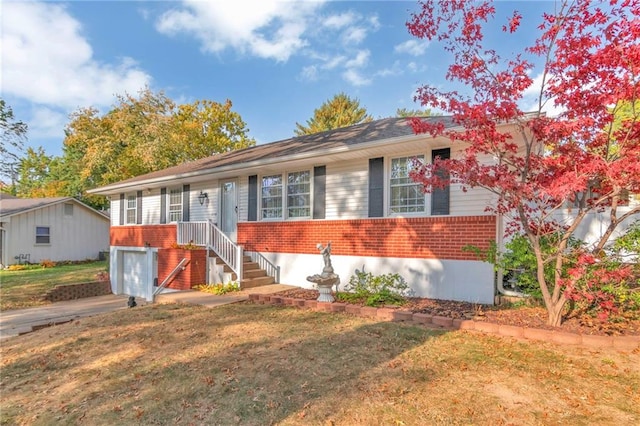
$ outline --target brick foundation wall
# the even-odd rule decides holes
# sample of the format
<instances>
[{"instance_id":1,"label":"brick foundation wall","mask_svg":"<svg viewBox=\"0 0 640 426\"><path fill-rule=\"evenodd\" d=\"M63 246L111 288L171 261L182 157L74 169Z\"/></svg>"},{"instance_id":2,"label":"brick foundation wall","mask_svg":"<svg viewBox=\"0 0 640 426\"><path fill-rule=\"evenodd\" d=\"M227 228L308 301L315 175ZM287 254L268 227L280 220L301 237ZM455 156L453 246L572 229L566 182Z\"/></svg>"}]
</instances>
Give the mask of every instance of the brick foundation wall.
<instances>
[{"instance_id":1,"label":"brick foundation wall","mask_svg":"<svg viewBox=\"0 0 640 426\"><path fill-rule=\"evenodd\" d=\"M332 255L346 255L380 257L419 258L431 258L457 260L478 260L473 254L462 250L465 245L472 245L485 249L489 247L490 241L495 240L496 230L496 216L465 216L463 217L440 217L383 219L297 221L267 222L244 222L238 224L238 243L251 251L311 254L317 254L316 244L332 241Z\"/></svg>"},{"instance_id":2,"label":"brick foundation wall","mask_svg":"<svg viewBox=\"0 0 640 426\"><path fill-rule=\"evenodd\" d=\"M147 243L151 247L170 247L176 243L177 228L176 224L170 224L166 225L148 225L126 226L112 226L110 229L110 246L144 247Z\"/></svg>"},{"instance_id":3,"label":"brick foundation wall","mask_svg":"<svg viewBox=\"0 0 640 426\"><path fill-rule=\"evenodd\" d=\"M108 281L97 281L95 282L90 282L74 284L62 285L57 286L47 292L43 298L49 301L54 302L84 298L112 294L110 282Z\"/></svg>"},{"instance_id":4,"label":"brick foundation wall","mask_svg":"<svg viewBox=\"0 0 640 426\"><path fill-rule=\"evenodd\" d=\"M168 248L162 248L158 250L158 285L162 282L180 262L184 258L190 259L184 270L178 273L166 287L179 290L188 290L197 285L205 283L206 271L206 250L188 250Z\"/></svg>"}]
</instances>

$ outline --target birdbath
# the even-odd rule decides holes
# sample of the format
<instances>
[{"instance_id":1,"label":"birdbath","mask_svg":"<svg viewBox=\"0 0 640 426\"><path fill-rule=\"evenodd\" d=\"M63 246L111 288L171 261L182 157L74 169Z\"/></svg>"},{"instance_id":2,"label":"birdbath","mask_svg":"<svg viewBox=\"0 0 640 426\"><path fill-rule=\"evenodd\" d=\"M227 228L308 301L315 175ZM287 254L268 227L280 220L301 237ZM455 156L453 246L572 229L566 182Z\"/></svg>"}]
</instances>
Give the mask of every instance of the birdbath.
<instances>
[{"instance_id":1,"label":"birdbath","mask_svg":"<svg viewBox=\"0 0 640 426\"><path fill-rule=\"evenodd\" d=\"M315 283L319 292L318 302L334 302L335 300L331 292L333 286L339 284L340 280L338 275L334 273L330 258L331 248L331 241L324 248L321 243L317 244L317 248L323 257L324 266L321 274L317 274L307 277L307 281Z\"/></svg>"}]
</instances>

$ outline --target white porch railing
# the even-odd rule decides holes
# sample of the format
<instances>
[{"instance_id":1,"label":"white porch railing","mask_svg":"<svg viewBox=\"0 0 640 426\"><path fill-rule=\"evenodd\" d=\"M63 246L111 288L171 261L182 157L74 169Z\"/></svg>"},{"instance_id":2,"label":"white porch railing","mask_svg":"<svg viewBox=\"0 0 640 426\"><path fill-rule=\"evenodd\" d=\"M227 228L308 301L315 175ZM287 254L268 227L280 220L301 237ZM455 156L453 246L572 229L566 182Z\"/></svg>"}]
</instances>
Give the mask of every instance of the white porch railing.
<instances>
[{"instance_id":1,"label":"white porch railing","mask_svg":"<svg viewBox=\"0 0 640 426\"><path fill-rule=\"evenodd\" d=\"M204 247L211 250L227 264L238 277L238 283L242 278L243 258L244 252L242 246L237 245L226 236L211 220L207 221L187 222L178 222L177 227L177 244L184 245L190 244ZM252 261L258 263L260 268L266 271L267 275L273 277L276 283L280 283L280 267L275 265L258 252L246 252L247 255L251 257Z\"/></svg>"},{"instance_id":2,"label":"white porch railing","mask_svg":"<svg viewBox=\"0 0 640 426\"><path fill-rule=\"evenodd\" d=\"M267 273L267 275L273 277L276 283L280 284L280 267L275 265L271 262L259 252L254 252L248 251L244 253L249 256L252 260L254 262L258 263L259 267Z\"/></svg>"},{"instance_id":3,"label":"white porch railing","mask_svg":"<svg viewBox=\"0 0 640 426\"><path fill-rule=\"evenodd\" d=\"M238 282L240 282L243 276L243 248L232 241L210 220L202 222L179 222L177 225L177 244L182 245L191 244L205 247L211 250L227 264L237 276Z\"/></svg>"},{"instance_id":4,"label":"white porch railing","mask_svg":"<svg viewBox=\"0 0 640 426\"><path fill-rule=\"evenodd\" d=\"M208 227L210 222L204 221L198 222L177 222L177 244L182 245L193 244L193 245L206 247L209 243L208 237L209 237Z\"/></svg>"}]
</instances>

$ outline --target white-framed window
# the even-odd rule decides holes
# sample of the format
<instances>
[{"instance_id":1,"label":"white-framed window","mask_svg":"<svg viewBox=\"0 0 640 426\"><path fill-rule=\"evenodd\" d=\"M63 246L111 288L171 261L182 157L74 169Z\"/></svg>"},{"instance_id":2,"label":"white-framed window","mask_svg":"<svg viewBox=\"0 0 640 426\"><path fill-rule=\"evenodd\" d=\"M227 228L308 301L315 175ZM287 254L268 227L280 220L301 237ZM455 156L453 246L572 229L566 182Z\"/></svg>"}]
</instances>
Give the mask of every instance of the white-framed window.
<instances>
[{"instance_id":1,"label":"white-framed window","mask_svg":"<svg viewBox=\"0 0 640 426\"><path fill-rule=\"evenodd\" d=\"M283 212L283 204L282 200L283 196L283 188L282 175L262 176L261 195L261 215L262 219L269 219L282 218Z\"/></svg>"},{"instance_id":2,"label":"white-framed window","mask_svg":"<svg viewBox=\"0 0 640 426\"><path fill-rule=\"evenodd\" d=\"M267 219L307 218L311 217L311 171L307 170L275 175L263 176L261 182L261 219Z\"/></svg>"},{"instance_id":3,"label":"white-framed window","mask_svg":"<svg viewBox=\"0 0 640 426\"><path fill-rule=\"evenodd\" d=\"M389 194L389 210L391 214L408 213L422 213L426 211L426 198L421 185L413 181L410 177L410 172L415 169L415 160L424 163L425 158L423 154L414 156L392 158L390 167L389 182L390 189Z\"/></svg>"},{"instance_id":4,"label":"white-framed window","mask_svg":"<svg viewBox=\"0 0 640 426\"><path fill-rule=\"evenodd\" d=\"M38 244L50 244L50 227L48 226L36 226L36 234L35 243Z\"/></svg>"},{"instance_id":5,"label":"white-framed window","mask_svg":"<svg viewBox=\"0 0 640 426\"><path fill-rule=\"evenodd\" d=\"M126 224L136 224L137 206L137 198L136 194L128 194L125 201L126 203Z\"/></svg>"},{"instance_id":6,"label":"white-framed window","mask_svg":"<svg viewBox=\"0 0 640 426\"><path fill-rule=\"evenodd\" d=\"M74 205L71 203L65 203L64 206L64 216L67 217L73 217Z\"/></svg>"},{"instance_id":7,"label":"white-framed window","mask_svg":"<svg viewBox=\"0 0 640 426\"><path fill-rule=\"evenodd\" d=\"M309 170L305 171L287 173L287 217L292 218L305 218L311 216L311 174Z\"/></svg>"},{"instance_id":8,"label":"white-framed window","mask_svg":"<svg viewBox=\"0 0 640 426\"><path fill-rule=\"evenodd\" d=\"M174 188L169 190L168 198L169 196L168 205L168 222L178 222L182 220L183 194L182 188Z\"/></svg>"}]
</instances>

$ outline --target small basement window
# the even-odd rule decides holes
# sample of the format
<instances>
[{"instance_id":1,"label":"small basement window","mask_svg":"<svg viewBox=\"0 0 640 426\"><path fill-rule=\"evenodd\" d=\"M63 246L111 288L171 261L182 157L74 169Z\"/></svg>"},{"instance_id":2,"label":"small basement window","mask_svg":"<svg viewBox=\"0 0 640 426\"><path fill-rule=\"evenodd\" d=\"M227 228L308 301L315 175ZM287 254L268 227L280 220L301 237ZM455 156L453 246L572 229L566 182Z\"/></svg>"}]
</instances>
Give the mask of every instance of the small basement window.
<instances>
[{"instance_id":1,"label":"small basement window","mask_svg":"<svg viewBox=\"0 0 640 426\"><path fill-rule=\"evenodd\" d=\"M35 243L38 244L50 244L50 227L46 226L37 226L36 229L36 239Z\"/></svg>"}]
</instances>

